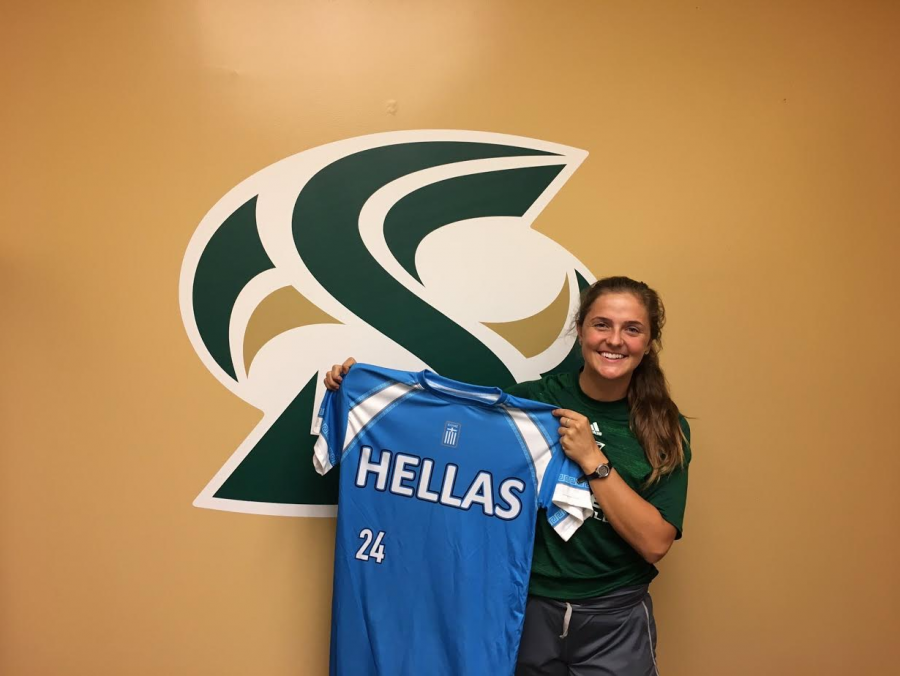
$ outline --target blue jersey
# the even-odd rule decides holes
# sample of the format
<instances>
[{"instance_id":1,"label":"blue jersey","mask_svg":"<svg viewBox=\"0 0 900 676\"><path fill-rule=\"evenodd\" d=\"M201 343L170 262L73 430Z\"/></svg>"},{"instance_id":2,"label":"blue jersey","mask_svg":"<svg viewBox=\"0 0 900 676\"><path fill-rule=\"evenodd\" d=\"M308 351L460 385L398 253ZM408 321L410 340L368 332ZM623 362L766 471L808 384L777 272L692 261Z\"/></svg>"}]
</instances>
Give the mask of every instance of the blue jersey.
<instances>
[{"instance_id":1,"label":"blue jersey","mask_svg":"<svg viewBox=\"0 0 900 676\"><path fill-rule=\"evenodd\" d=\"M321 474L341 463L334 576L330 672L332 676L445 676L513 675L522 627L538 508L547 509L545 517L561 537L567 540L593 511L589 486L576 482L581 470L561 452L553 406L507 395L499 389L462 384L427 371L412 373L356 364L344 378L340 390L326 393L319 415L314 464Z\"/></svg>"}]
</instances>

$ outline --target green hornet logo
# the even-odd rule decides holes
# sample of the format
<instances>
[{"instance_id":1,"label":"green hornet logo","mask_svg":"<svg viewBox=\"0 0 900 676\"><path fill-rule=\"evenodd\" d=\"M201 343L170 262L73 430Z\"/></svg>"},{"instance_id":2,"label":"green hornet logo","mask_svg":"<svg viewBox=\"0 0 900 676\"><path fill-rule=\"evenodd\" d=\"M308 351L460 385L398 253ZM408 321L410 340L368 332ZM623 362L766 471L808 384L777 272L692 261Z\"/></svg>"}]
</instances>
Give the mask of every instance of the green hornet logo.
<instances>
[{"instance_id":1,"label":"green hornet logo","mask_svg":"<svg viewBox=\"0 0 900 676\"><path fill-rule=\"evenodd\" d=\"M557 243L531 228L533 221L587 156L586 151L536 140L493 133L431 130L386 133L344 140L301 152L263 169L228 192L202 220L187 248L180 277L180 308L188 337L204 365L230 391L265 414L195 500L198 507L273 515L326 516L335 514L338 475L318 476L312 466L312 423L323 392L319 370L348 356L409 371L427 368L462 381L503 386L574 365L579 353L567 325L581 289L594 279L585 266Z\"/></svg>"}]
</instances>

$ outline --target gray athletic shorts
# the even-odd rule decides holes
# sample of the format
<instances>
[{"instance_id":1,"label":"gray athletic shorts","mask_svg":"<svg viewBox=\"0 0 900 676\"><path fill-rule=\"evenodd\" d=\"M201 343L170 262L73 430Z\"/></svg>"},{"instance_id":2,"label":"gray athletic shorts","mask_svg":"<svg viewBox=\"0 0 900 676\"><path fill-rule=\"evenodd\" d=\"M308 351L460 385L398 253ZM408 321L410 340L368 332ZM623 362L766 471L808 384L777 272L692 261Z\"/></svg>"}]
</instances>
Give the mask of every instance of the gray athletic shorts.
<instances>
[{"instance_id":1,"label":"gray athletic shorts","mask_svg":"<svg viewBox=\"0 0 900 676\"><path fill-rule=\"evenodd\" d=\"M526 608L523 633L519 649L516 676L659 676L656 664L656 630L648 584L624 588L603 596L569 603L529 595Z\"/></svg>"}]
</instances>

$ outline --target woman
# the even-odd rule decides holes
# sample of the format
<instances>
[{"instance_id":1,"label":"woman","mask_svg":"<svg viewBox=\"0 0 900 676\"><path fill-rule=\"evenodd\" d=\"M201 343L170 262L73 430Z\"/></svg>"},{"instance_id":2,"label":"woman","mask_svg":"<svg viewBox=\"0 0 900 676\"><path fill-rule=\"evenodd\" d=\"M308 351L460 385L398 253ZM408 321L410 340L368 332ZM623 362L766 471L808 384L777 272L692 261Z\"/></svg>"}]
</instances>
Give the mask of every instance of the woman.
<instances>
[{"instance_id":1,"label":"woman","mask_svg":"<svg viewBox=\"0 0 900 676\"><path fill-rule=\"evenodd\" d=\"M658 674L655 659L656 634L648 585L657 574L655 566L681 534L687 487L687 469L690 458L689 427L672 400L658 358L665 319L664 307L657 293L643 283L624 277L607 277L585 290L574 322L585 365L579 372L551 375L507 388L510 394L558 405L560 444L567 455L581 467L594 495L595 513L568 542L563 542L543 519L538 519L527 606L516 676L641 676ZM355 360L351 359L334 366L324 379L327 388L335 390Z\"/></svg>"}]
</instances>

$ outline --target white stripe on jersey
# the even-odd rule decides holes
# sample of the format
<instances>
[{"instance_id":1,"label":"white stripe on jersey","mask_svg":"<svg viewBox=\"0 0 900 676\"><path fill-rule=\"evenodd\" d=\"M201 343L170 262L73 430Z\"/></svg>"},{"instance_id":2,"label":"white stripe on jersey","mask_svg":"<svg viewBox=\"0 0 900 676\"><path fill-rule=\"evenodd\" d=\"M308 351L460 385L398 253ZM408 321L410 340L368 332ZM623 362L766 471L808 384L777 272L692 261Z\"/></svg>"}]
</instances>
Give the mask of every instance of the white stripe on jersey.
<instances>
[{"instance_id":1,"label":"white stripe on jersey","mask_svg":"<svg viewBox=\"0 0 900 676\"><path fill-rule=\"evenodd\" d=\"M536 490L539 494L544 475L551 458L551 449L544 435L530 416L521 409L503 405L504 410L508 413L522 437L525 443L533 462L536 475Z\"/></svg>"},{"instance_id":2,"label":"white stripe on jersey","mask_svg":"<svg viewBox=\"0 0 900 676\"><path fill-rule=\"evenodd\" d=\"M363 429L377 416L399 399L414 391L423 389L419 384L409 385L401 383L396 383L380 390L371 396L359 402L349 411L347 429L343 446L342 452L343 454Z\"/></svg>"}]
</instances>

